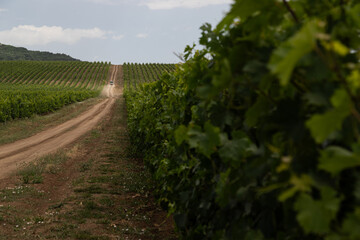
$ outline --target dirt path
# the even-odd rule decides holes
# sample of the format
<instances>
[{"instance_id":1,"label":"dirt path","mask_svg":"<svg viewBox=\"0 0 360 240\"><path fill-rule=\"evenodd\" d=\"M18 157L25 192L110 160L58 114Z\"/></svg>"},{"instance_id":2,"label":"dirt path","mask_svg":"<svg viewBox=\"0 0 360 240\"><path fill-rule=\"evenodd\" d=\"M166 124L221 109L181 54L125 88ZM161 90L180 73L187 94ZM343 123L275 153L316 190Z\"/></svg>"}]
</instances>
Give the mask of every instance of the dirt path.
<instances>
[{"instance_id":1,"label":"dirt path","mask_svg":"<svg viewBox=\"0 0 360 240\"><path fill-rule=\"evenodd\" d=\"M110 82L111 81L113 81L114 83L114 85L111 85L109 84L104 87L102 92L101 95L104 96L111 98L114 98L117 94L113 91L115 87L115 79L117 79L117 78L119 71L119 67L117 66L111 66L110 70L111 70ZM122 89L118 88L117 87L117 92L122 92Z\"/></svg>"},{"instance_id":2,"label":"dirt path","mask_svg":"<svg viewBox=\"0 0 360 240\"><path fill-rule=\"evenodd\" d=\"M97 125L105 116L109 114L116 100L114 97L115 85L106 85L103 92L107 98L86 112L79 116L60 125L37 134L31 137L13 143L0 146L0 179L6 178L10 175L23 164L30 162L41 156L52 153L61 148L73 142ZM119 66L115 66L112 70L112 81L116 82L116 78Z\"/></svg>"}]
</instances>

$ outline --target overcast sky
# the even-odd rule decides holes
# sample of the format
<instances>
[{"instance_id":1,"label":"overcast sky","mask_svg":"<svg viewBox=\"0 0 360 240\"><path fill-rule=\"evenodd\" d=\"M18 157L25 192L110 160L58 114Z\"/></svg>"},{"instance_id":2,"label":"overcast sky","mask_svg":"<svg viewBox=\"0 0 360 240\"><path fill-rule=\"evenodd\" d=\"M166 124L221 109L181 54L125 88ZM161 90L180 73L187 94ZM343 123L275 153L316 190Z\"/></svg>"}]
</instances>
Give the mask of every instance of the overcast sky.
<instances>
[{"instance_id":1,"label":"overcast sky","mask_svg":"<svg viewBox=\"0 0 360 240\"><path fill-rule=\"evenodd\" d=\"M180 61L172 52L182 53L187 44L197 43L201 32L199 28L203 23L207 22L215 26L230 8L232 0L0 0L0 43L25 47L31 50L47 51L67 54L84 61L110 61L114 64L121 64L125 62L168 62L172 63Z\"/></svg>"}]
</instances>

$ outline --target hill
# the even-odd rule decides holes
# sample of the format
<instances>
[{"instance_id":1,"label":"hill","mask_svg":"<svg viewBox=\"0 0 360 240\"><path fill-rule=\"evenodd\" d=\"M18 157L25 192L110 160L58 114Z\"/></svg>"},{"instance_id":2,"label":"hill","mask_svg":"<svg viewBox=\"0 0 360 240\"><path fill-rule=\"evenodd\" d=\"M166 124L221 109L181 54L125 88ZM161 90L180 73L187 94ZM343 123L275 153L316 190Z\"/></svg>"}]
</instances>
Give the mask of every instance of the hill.
<instances>
[{"instance_id":1,"label":"hill","mask_svg":"<svg viewBox=\"0 0 360 240\"><path fill-rule=\"evenodd\" d=\"M8 45L0 44L0 60L22 60L43 61L80 61L77 59L75 59L65 54L56 54L48 52L34 51L32 51L22 47L16 47Z\"/></svg>"}]
</instances>

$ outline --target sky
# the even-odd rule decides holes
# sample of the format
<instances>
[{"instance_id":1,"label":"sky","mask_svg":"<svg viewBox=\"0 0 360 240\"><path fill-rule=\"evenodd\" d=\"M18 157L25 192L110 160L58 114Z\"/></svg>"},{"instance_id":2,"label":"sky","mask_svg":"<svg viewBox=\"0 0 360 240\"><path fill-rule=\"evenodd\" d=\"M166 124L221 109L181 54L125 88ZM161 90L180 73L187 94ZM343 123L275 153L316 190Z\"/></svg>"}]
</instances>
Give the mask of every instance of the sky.
<instances>
[{"instance_id":1,"label":"sky","mask_svg":"<svg viewBox=\"0 0 360 240\"><path fill-rule=\"evenodd\" d=\"M174 53L182 53L187 45L197 44L201 33L200 27L205 23L209 23L215 26L230 9L232 0L0 0L0 43L36 50L67 54L83 61L106 61L115 64L122 64L126 62L150 63L175 63L180 61Z\"/></svg>"}]
</instances>

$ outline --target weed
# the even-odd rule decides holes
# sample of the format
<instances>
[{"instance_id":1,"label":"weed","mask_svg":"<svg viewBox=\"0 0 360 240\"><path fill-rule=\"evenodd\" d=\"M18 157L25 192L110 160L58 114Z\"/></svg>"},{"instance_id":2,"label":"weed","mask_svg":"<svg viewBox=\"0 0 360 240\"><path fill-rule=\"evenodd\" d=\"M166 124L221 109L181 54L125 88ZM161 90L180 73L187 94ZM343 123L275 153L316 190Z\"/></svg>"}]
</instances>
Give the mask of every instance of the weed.
<instances>
[{"instance_id":1,"label":"weed","mask_svg":"<svg viewBox=\"0 0 360 240\"><path fill-rule=\"evenodd\" d=\"M107 240L111 238L104 236L93 236L90 232L86 231L81 231L77 233L73 236L77 239L80 240Z\"/></svg>"},{"instance_id":2,"label":"weed","mask_svg":"<svg viewBox=\"0 0 360 240\"><path fill-rule=\"evenodd\" d=\"M89 163L86 163L82 164L80 168L80 172L85 172L91 169L91 163L87 162Z\"/></svg>"},{"instance_id":3,"label":"weed","mask_svg":"<svg viewBox=\"0 0 360 240\"><path fill-rule=\"evenodd\" d=\"M57 152L58 153L48 155L44 157L42 157L28 164L21 169L18 173L19 177L20 175L24 184L36 184L43 183L43 178L42 174L46 172L49 173L55 174L56 173L60 170L58 166L59 166L59 164L64 162L67 160L67 156L63 150L61 150Z\"/></svg>"},{"instance_id":4,"label":"weed","mask_svg":"<svg viewBox=\"0 0 360 240\"><path fill-rule=\"evenodd\" d=\"M107 191L100 186L98 185L90 185L90 186L82 188L75 189L74 192L81 193L82 193L99 194L104 193Z\"/></svg>"},{"instance_id":5,"label":"weed","mask_svg":"<svg viewBox=\"0 0 360 240\"><path fill-rule=\"evenodd\" d=\"M109 208L115 206L114 200L108 196L104 196L103 198L99 199L99 203L104 206Z\"/></svg>"},{"instance_id":6,"label":"weed","mask_svg":"<svg viewBox=\"0 0 360 240\"><path fill-rule=\"evenodd\" d=\"M22 174L22 179L24 184L38 184L43 183L43 179L42 175L41 175L34 171L30 171Z\"/></svg>"}]
</instances>

